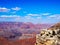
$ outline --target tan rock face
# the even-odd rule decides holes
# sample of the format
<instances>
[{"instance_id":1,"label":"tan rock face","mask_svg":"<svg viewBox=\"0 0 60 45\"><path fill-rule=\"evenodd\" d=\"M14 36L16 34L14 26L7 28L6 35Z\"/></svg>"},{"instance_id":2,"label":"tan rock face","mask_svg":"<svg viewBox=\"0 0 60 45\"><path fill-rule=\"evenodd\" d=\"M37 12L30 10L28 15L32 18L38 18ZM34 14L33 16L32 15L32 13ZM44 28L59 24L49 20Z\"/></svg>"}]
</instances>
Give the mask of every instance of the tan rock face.
<instances>
[{"instance_id":1,"label":"tan rock face","mask_svg":"<svg viewBox=\"0 0 60 45\"><path fill-rule=\"evenodd\" d=\"M56 29L58 30L42 30L39 35L38 33L36 36L36 44L34 45L57 45L58 41L59 43L60 41L59 42L60 39L57 37L60 36L57 32L60 30L60 29Z\"/></svg>"},{"instance_id":2,"label":"tan rock face","mask_svg":"<svg viewBox=\"0 0 60 45\"><path fill-rule=\"evenodd\" d=\"M60 45L60 23L58 23L54 25L47 29L43 30L41 30L40 34L37 34L36 37L36 44L34 45Z\"/></svg>"}]
</instances>

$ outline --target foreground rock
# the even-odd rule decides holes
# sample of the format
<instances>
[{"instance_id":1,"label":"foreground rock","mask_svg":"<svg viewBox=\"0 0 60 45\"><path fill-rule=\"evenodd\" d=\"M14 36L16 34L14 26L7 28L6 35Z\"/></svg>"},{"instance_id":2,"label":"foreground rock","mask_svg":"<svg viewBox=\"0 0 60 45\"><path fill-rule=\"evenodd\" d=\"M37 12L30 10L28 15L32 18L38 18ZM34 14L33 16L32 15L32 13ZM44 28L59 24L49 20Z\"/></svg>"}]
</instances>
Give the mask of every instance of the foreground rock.
<instances>
[{"instance_id":1,"label":"foreground rock","mask_svg":"<svg viewBox=\"0 0 60 45\"><path fill-rule=\"evenodd\" d=\"M54 25L48 29L45 29L40 32L40 34L37 34L36 37L36 41L35 45L60 45L60 23L58 23Z\"/></svg>"}]
</instances>

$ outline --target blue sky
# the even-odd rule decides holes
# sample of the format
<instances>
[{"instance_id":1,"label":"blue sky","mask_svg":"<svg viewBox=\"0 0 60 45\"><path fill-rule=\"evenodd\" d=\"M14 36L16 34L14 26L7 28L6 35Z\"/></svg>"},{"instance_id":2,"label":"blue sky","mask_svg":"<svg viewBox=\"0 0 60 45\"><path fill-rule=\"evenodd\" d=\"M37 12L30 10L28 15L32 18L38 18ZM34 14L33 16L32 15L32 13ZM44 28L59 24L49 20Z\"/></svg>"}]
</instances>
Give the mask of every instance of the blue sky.
<instances>
[{"instance_id":1,"label":"blue sky","mask_svg":"<svg viewBox=\"0 0 60 45\"><path fill-rule=\"evenodd\" d=\"M26 22L39 23L55 23L60 22L60 0L0 0L0 22L4 21L9 22Z\"/></svg>"}]
</instances>

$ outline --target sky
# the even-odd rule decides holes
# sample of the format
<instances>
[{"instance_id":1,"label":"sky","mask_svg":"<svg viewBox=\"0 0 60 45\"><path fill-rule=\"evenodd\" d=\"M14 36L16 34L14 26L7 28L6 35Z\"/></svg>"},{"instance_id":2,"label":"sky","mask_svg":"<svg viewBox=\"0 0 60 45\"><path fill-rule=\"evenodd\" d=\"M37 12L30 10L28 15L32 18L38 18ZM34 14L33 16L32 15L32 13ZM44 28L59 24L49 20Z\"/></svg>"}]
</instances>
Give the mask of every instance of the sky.
<instances>
[{"instance_id":1,"label":"sky","mask_svg":"<svg viewBox=\"0 0 60 45\"><path fill-rule=\"evenodd\" d=\"M5 22L3 21L8 22L25 22L38 23L56 23L60 22L60 0L0 0L0 22Z\"/></svg>"}]
</instances>

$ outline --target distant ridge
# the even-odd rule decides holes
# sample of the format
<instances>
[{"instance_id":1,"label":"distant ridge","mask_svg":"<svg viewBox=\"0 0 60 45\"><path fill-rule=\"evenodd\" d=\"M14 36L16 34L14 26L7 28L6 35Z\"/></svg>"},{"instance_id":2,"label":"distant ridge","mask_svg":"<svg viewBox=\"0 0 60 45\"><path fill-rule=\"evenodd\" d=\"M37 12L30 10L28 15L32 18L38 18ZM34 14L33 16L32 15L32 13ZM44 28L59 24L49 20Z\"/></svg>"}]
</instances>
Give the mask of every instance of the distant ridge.
<instances>
[{"instance_id":1,"label":"distant ridge","mask_svg":"<svg viewBox=\"0 0 60 45\"><path fill-rule=\"evenodd\" d=\"M51 27L51 24L36 24L29 22L25 23L23 22L0 22L0 30L7 31L11 31L13 28L13 30L17 30L19 32L25 33L29 33L30 34L34 32L39 33L40 30L43 29Z\"/></svg>"},{"instance_id":2,"label":"distant ridge","mask_svg":"<svg viewBox=\"0 0 60 45\"><path fill-rule=\"evenodd\" d=\"M58 23L57 23L50 27L49 29L53 29L51 30L56 29L60 29L60 22Z\"/></svg>"}]
</instances>

